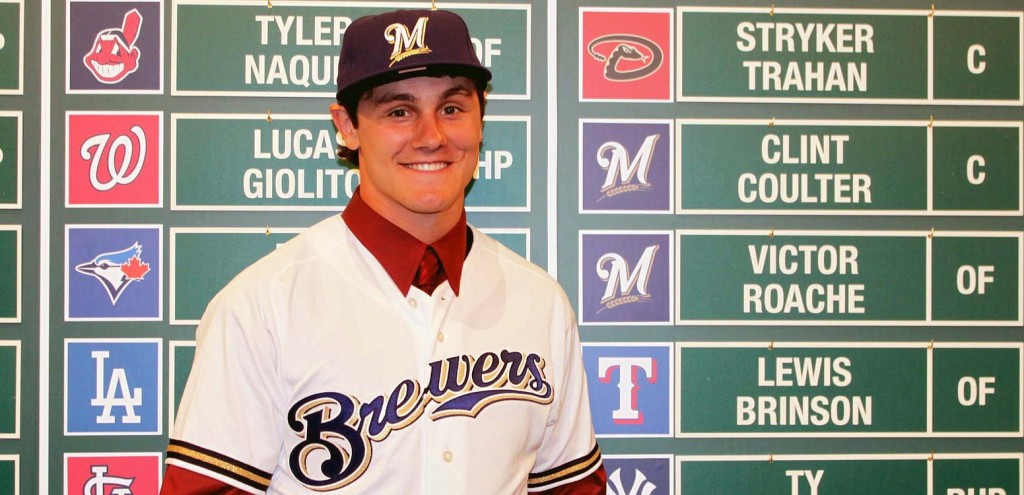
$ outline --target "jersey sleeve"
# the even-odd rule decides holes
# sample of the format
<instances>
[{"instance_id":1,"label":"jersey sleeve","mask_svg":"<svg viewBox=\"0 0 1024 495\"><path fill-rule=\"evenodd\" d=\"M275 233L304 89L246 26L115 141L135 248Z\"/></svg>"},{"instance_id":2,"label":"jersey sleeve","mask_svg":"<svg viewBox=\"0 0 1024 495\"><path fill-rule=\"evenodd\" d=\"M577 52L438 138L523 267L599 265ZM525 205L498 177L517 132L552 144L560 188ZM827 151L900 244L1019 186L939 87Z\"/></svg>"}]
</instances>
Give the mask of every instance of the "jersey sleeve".
<instances>
[{"instance_id":1,"label":"jersey sleeve","mask_svg":"<svg viewBox=\"0 0 1024 495\"><path fill-rule=\"evenodd\" d=\"M267 490L274 467L277 463L282 443L283 409L276 344L272 330L272 299L265 288L239 287L237 278L211 302L198 327L195 358L176 417L167 453L167 464L197 473L251 493L261 493Z\"/></svg>"},{"instance_id":2,"label":"jersey sleeve","mask_svg":"<svg viewBox=\"0 0 1024 495\"><path fill-rule=\"evenodd\" d=\"M528 479L528 491L546 493L604 493L595 491L565 492L550 490L579 482L592 484L591 475L603 476L601 453L594 436L581 349L574 313L563 293L552 322L558 326L551 337L560 345L553 345L553 356L558 356L560 363L553 363L557 385L553 407L535 465Z\"/></svg>"}]
</instances>

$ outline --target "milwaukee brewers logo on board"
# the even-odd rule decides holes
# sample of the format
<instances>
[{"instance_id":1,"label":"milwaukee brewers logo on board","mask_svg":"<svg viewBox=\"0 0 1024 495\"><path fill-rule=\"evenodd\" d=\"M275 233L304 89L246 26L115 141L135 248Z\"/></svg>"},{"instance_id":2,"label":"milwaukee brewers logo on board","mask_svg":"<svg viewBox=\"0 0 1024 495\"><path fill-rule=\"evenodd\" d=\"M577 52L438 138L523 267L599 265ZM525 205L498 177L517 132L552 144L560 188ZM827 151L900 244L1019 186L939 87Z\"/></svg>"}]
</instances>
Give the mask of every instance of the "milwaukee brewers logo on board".
<instances>
[{"instance_id":1,"label":"milwaukee brewers logo on board","mask_svg":"<svg viewBox=\"0 0 1024 495\"><path fill-rule=\"evenodd\" d=\"M162 205L162 163L161 142L162 116L158 113L126 114L69 112L66 117L67 127L66 171L67 175L65 204L69 207L121 206L126 207L158 207Z\"/></svg>"},{"instance_id":2,"label":"milwaukee brewers logo on board","mask_svg":"<svg viewBox=\"0 0 1024 495\"><path fill-rule=\"evenodd\" d=\"M68 339L65 343L65 394L65 433L69 435L84 434L159 434L161 430L161 339L112 339L102 340Z\"/></svg>"},{"instance_id":3,"label":"milwaukee brewers logo on board","mask_svg":"<svg viewBox=\"0 0 1024 495\"><path fill-rule=\"evenodd\" d=\"M589 385L589 399L594 422L595 433L599 436L668 436L672 434L670 419L672 415L671 386L673 373L672 358L672 344L591 344L583 343L583 359Z\"/></svg>"},{"instance_id":4,"label":"milwaukee brewers logo on board","mask_svg":"<svg viewBox=\"0 0 1024 495\"><path fill-rule=\"evenodd\" d=\"M371 463L373 442L383 442L391 432L410 426L426 414L431 421L454 416L475 417L489 405L502 401L522 401L548 405L553 397L553 388L544 373L545 360L537 354L503 350L499 352L487 352L478 356L468 355L455 356L429 363L429 380L425 385L413 379L402 380L389 394L376 396L365 402L341 392L322 392L303 398L292 406L288 414L288 427L302 440L293 446L289 455L289 467L296 479L313 490L322 491L339 489L357 480Z\"/></svg>"},{"instance_id":5,"label":"milwaukee brewers logo on board","mask_svg":"<svg viewBox=\"0 0 1024 495\"><path fill-rule=\"evenodd\" d=\"M581 317L583 324L594 323L638 323L667 324L671 323L670 312L671 237L669 233L641 232L581 232Z\"/></svg>"},{"instance_id":6,"label":"milwaukee brewers logo on board","mask_svg":"<svg viewBox=\"0 0 1024 495\"><path fill-rule=\"evenodd\" d=\"M672 121L642 120L580 120L581 153L580 160L580 210L584 213L633 212L652 213L670 213L673 167L671 162L673 142Z\"/></svg>"},{"instance_id":7,"label":"milwaukee brewers logo on board","mask_svg":"<svg viewBox=\"0 0 1024 495\"><path fill-rule=\"evenodd\" d=\"M602 460L607 473L607 490L609 495L669 495L673 490L673 457L669 455L620 456L612 455L605 455Z\"/></svg>"},{"instance_id":8,"label":"milwaukee brewers logo on board","mask_svg":"<svg viewBox=\"0 0 1024 495\"><path fill-rule=\"evenodd\" d=\"M156 320L162 318L161 307L161 230L159 226L83 226L67 226L66 319L71 320Z\"/></svg>"},{"instance_id":9,"label":"milwaukee brewers logo on board","mask_svg":"<svg viewBox=\"0 0 1024 495\"><path fill-rule=\"evenodd\" d=\"M429 53L431 52L430 48L426 46L426 29L429 18L425 17L420 17L411 32L405 24L397 23L389 25L385 30L385 38L390 44L394 45L393 51L390 57L391 62L389 67L402 60L411 56Z\"/></svg>"},{"instance_id":10,"label":"milwaukee brewers logo on board","mask_svg":"<svg viewBox=\"0 0 1024 495\"><path fill-rule=\"evenodd\" d=\"M162 93L162 15L160 1L140 0L125 2L112 2L69 0L67 23L68 40L67 89L69 93L98 93L102 92L137 93Z\"/></svg>"},{"instance_id":11,"label":"milwaukee brewers logo on board","mask_svg":"<svg viewBox=\"0 0 1024 495\"><path fill-rule=\"evenodd\" d=\"M580 14L581 37L580 56L580 92L582 100L663 101L672 101L671 81L673 48L672 43L672 11L665 9L628 9L582 8Z\"/></svg>"},{"instance_id":12,"label":"milwaukee brewers logo on board","mask_svg":"<svg viewBox=\"0 0 1024 495\"><path fill-rule=\"evenodd\" d=\"M159 475L161 464L161 456L157 453L119 453L115 454L93 453L65 454L65 471L67 475L67 485L64 493L68 495L140 495L157 494L159 487Z\"/></svg>"}]
</instances>

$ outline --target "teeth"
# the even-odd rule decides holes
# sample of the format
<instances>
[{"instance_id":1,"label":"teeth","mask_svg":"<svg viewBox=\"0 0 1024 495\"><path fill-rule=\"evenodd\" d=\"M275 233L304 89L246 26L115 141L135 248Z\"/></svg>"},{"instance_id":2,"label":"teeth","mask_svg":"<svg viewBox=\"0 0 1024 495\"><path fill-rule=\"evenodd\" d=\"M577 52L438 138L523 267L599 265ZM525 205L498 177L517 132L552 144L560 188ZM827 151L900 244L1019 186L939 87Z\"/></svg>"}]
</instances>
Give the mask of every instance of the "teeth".
<instances>
[{"instance_id":1,"label":"teeth","mask_svg":"<svg viewBox=\"0 0 1024 495\"><path fill-rule=\"evenodd\" d=\"M444 162L438 162L434 163L419 163L407 164L406 166L415 170L422 171L434 171L443 169L448 165Z\"/></svg>"},{"instance_id":2,"label":"teeth","mask_svg":"<svg viewBox=\"0 0 1024 495\"><path fill-rule=\"evenodd\" d=\"M102 65L94 61L92 63L93 68L104 78L113 78L119 75L124 69L124 64L114 64Z\"/></svg>"}]
</instances>

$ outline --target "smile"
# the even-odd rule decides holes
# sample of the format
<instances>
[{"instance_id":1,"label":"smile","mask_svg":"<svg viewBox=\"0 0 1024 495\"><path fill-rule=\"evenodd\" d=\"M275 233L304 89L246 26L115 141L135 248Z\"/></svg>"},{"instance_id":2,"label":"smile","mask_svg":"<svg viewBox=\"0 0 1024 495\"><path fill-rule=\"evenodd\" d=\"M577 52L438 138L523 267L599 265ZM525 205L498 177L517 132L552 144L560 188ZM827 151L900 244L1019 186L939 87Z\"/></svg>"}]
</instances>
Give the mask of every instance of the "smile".
<instances>
[{"instance_id":1,"label":"smile","mask_svg":"<svg viewBox=\"0 0 1024 495\"><path fill-rule=\"evenodd\" d=\"M124 63L112 64L100 64L93 60L91 63L94 70L102 77L108 79L112 79L118 77L124 70Z\"/></svg>"},{"instance_id":2,"label":"smile","mask_svg":"<svg viewBox=\"0 0 1024 495\"><path fill-rule=\"evenodd\" d=\"M432 162L430 163L412 163L404 164L404 167L419 171L434 171L441 170L449 166L449 162Z\"/></svg>"}]
</instances>

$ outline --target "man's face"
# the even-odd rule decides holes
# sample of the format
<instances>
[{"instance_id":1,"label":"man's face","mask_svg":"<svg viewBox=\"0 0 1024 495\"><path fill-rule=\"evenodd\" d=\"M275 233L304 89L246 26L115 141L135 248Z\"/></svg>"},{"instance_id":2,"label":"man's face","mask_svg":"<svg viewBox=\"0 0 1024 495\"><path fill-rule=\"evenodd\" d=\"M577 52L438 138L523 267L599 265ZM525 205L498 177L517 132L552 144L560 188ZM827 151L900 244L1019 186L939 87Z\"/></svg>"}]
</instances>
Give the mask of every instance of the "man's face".
<instances>
[{"instance_id":1,"label":"man's face","mask_svg":"<svg viewBox=\"0 0 1024 495\"><path fill-rule=\"evenodd\" d=\"M416 77L378 86L358 104L358 128L354 127L345 110L336 104L331 107L332 116L348 147L359 152L360 192L363 200L386 219L407 230L413 226L422 227L434 224L453 225L462 214L465 190L477 167L482 136L482 113L473 82L466 77Z\"/></svg>"}]
</instances>

